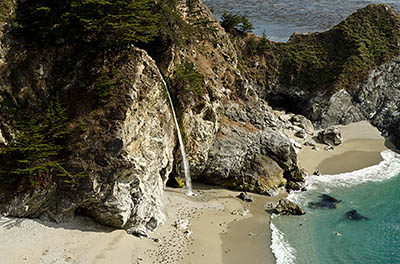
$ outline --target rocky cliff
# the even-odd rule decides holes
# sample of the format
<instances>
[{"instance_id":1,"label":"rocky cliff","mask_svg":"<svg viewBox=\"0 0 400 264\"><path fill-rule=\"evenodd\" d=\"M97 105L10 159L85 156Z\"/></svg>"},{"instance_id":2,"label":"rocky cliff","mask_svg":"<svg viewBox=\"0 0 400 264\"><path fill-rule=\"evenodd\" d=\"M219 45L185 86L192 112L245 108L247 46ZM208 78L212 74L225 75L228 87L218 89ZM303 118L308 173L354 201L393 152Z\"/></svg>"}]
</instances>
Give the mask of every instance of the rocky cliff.
<instances>
[{"instance_id":1,"label":"rocky cliff","mask_svg":"<svg viewBox=\"0 0 400 264\"><path fill-rule=\"evenodd\" d=\"M54 34L54 43L27 43L12 23L14 15L18 18L18 5L8 4L11 11L3 14L7 19L1 20L0 51L0 182L0 210L3 214L22 217L40 217L61 222L81 212L104 224L127 229L132 233L143 234L154 229L163 222L161 198L166 182L182 177L181 155L176 143L176 131L161 79L161 73L166 79L172 95L182 132L192 175L195 180L235 189L272 195L277 188L300 189L305 176L298 164L295 146L285 133L288 129L309 138L313 133L313 125L303 115L290 115L274 110L271 106L307 116L318 127L367 119L394 138L393 142L398 145L400 114L398 82L399 74L397 33L398 15L383 5L372 5L358 12L328 33L294 35L288 43L273 43L266 39L238 31L226 32L208 9L199 1L159 1L155 5L160 33L150 39L142 38L114 48L101 44L102 51L94 50L95 43L85 39L81 43L78 34L71 39ZM359 43L360 28L352 28L356 24L362 26L357 19L364 16L371 18L372 33ZM325 56L337 48L332 43L340 42L340 36L347 40L342 48L352 47L343 57ZM378 39L384 50L380 50L370 43L371 38ZM379 28L382 24L393 26L384 34ZM351 75L352 66L357 68L357 75ZM306 52L311 47L312 55ZM349 27L354 34L348 34Z\"/></svg>"},{"instance_id":2,"label":"rocky cliff","mask_svg":"<svg viewBox=\"0 0 400 264\"><path fill-rule=\"evenodd\" d=\"M257 92L261 97L266 99L271 105L284 108L293 112L305 115L318 127L327 127L331 125L346 124L363 120L368 120L377 127L386 135L390 136L393 142L398 145L398 134L399 134L397 113L399 109L398 103L399 95L397 70L400 47L400 17L390 6L373 4L357 11L352 14L344 21L327 32L306 34L294 34L287 43L271 43L260 50L260 41L251 37L237 39L238 45L245 46L242 50L242 57L247 55L253 58L244 62L245 73L258 76L261 84Z\"/></svg>"},{"instance_id":3,"label":"rocky cliff","mask_svg":"<svg viewBox=\"0 0 400 264\"><path fill-rule=\"evenodd\" d=\"M141 233L152 230L164 221L161 198L165 184L173 166L173 152L176 142L172 115L164 95L165 91L161 81L161 75L154 61L142 50L131 48L128 57L119 68L119 78L125 79L117 100L99 108L93 106L90 97L70 91L70 97L63 100L72 100L71 104L76 112L69 126L79 126L79 134L70 135L66 143L64 168L72 174L81 173L81 177L67 177L54 175L39 187L19 190L12 186L12 193L2 190L2 212L8 215L23 217L37 217L54 220L58 222L66 220L80 212L91 216L101 223ZM32 59L30 67L23 69L22 75L29 76L33 82L39 82L43 75L47 78L57 78L47 70L55 66L51 61L40 59ZM12 145L11 128L4 119L3 128L9 128L4 134L7 139L2 144ZM22 94L12 86L1 86L6 91L10 90L15 94ZM50 92L44 84L41 92ZM32 92L30 87L25 87L26 91ZM18 104L13 109L23 108ZM3 186L7 183L4 175ZM66 90L73 88L65 86ZM12 133L22 133L18 130ZM23 183L19 183L19 189Z\"/></svg>"}]
</instances>

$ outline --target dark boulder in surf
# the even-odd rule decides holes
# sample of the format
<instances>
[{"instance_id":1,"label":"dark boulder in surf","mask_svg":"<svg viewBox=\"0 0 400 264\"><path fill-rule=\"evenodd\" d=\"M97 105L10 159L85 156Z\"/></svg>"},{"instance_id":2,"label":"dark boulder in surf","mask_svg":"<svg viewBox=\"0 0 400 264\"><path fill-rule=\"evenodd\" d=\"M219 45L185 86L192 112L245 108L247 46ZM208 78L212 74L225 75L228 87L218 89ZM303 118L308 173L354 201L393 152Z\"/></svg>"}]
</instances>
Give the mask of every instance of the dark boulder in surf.
<instances>
[{"instance_id":1,"label":"dark boulder in surf","mask_svg":"<svg viewBox=\"0 0 400 264\"><path fill-rule=\"evenodd\" d=\"M317 202L311 202L308 204L309 208L315 209L319 208L328 209L336 209L341 200L338 200L335 198L326 194L323 194L320 196L321 200Z\"/></svg>"},{"instance_id":2,"label":"dark boulder in surf","mask_svg":"<svg viewBox=\"0 0 400 264\"><path fill-rule=\"evenodd\" d=\"M369 220L368 218L359 214L356 210L353 209L351 210L347 212L346 211L345 217L350 220L360 221L361 220Z\"/></svg>"}]
</instances>

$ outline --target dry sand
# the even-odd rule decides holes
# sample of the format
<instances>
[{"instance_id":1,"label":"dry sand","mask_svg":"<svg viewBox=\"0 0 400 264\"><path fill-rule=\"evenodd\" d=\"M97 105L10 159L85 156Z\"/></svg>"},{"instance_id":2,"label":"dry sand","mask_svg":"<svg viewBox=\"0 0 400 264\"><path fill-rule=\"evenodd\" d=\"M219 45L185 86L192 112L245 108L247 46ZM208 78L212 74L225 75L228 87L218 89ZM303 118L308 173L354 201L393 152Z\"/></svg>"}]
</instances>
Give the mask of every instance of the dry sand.
<instances>
[{"instance_id":1,"label":"dry sand","mask_svg":"<svg viewBox=\"0 0 400 264\"><path fill-rule=\"evenodd\" d=\"M334 150L326 151L323 149L327 146L322 144L317 144L317 148L321 149L317 151L312 149L312 147L302 146L302 150L299 153L299 162L300 166L304 167L309 174L311 174L316 170L320 171L323 174L336 174L345 172L349 172L378 164L382 159L380 153L388 148L391 142L386 142L385 140L378 130L366 121L355 123L353 123L346 126L339 126L342 130L344 141L341 145L334 147Z\"/></svg>"},{"instance_id":2,"label":"dry sand","mask_svg":"<svg viewBox=\"0 0 400 264\"><path fill-rule=\"evenodd\" d=\"M0 264L36 263L132 263L154 263L158 264L167 263L227 263L231 264L240 263L276 263L268 243L271 237L269 226L270 215L265 211L264 206L265 202L277 202L279 197L271 198L259 195L253 195L255 202L251 203L244 202L235 197L240 193L219 188L202 185L195 185L193 189L198 195L192 199L183 194L183 190L167 188L164 197L167 222L150 236L159 239L159 243L147 238L138 238L128 234L123 230L117 230L96 224L88 218L81 216L77 217L71 222L58 225L54 223L37 220L10 218L4 217L0 218ZM189 224L188 229L180 230L174 226L177 220L188 220Z\"/></svg>"},{"instance_id":3,"label":"dry sand","mask_svg":"<svg viewBox=\"0 0 400 264\"><path fill-rule=\"evenodd\" d=\"M0 218L0 263L5 264L34 263L94 263L98 264L119 263L155 264L170 263L201 264L208 263L219 264L260 263L267 264L276 262L270 248L271 234L269 228L270 215L265 211L264 206L267 202L277 202L285 193L273 198L253 194L256 202L246 203L235 197L240 193L219 188L196 184L193 189L198 195L194 198L185 196L182 190L167 188L164 197L164 203L167 222L150 236L161 241L157 242L147 238L138 238L128 234L123 230L117 230L96 224L86 217L78 216L72 222L58 225L33 219ZM299 155L299 163L311 174L316 169L325 174L333 174L350 171L376 164L381 160L380 152L386 149L385 141L378 131L366 122L361 122L343 127L344 143L331 151L324 151L324 145L319 145L320 150L316 151L304 146ZM180 230L174 226L178 220L188 220L188 229Z\"/></svg>"}]
</instances>

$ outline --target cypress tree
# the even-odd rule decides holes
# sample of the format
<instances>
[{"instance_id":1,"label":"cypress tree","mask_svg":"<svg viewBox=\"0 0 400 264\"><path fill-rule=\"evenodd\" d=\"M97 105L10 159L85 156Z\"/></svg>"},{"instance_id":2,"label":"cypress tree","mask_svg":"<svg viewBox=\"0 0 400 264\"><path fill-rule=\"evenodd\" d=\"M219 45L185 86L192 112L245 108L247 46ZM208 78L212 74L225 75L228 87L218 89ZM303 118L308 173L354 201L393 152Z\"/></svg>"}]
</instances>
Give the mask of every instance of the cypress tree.
<instances>
[{"instance_id":1,"label":"cypress tree","mask_svg":"<svg viewBox=\"0 0 400 264\"><path fill-rule=\"evenodd\" d=\"M158 35L158 27L159 15L154 12L155 8L155 4L154 0L19 0L17 7L17 20L21 33L31 41L37 40L48 43L55 43L61 38L68 41L80 41L94 43L101 47L113 47L127 44L133 42L148 42Z\"/></svg>"}]
</instances>

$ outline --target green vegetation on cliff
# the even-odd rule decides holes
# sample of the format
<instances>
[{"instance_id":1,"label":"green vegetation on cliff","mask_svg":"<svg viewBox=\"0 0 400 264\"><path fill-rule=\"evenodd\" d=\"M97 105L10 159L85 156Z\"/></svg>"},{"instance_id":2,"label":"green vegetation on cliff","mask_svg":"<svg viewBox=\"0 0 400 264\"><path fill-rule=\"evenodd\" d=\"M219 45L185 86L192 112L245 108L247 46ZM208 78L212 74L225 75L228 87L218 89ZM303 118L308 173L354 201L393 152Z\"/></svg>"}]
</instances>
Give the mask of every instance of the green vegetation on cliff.
<instances>
[{"instance_id":1,"label":"green vegetation on cliff","mask_svg":"<svg viewBox=\"0 0 400 264\"><path fill-rule=\"evenodd\" d=\"M265 86L270 86L278 78L283 85L289 88L294 87L311 90L327 90L334 91L342 89L351 90L357 89L358 84L365 81L372 69L379 66L400 54L400 16L392 9L385 5L377 4L371 4L355 12L342 22L326 32L303 34L293 34L287 43L271 42L264 36L260 38L253 35L241 36L235 36L238 49L241 49L241 66L254 78L261 82L265 82ZM264 60L264 69L251 67L256 62L260 65Z\"/></svg>"},{"instance_id":2,"label":"green vegetation on cliff","mask_svg":"<svg viewBox=\"0 0 400 264\"><path fill-rule=\"evenodd\" d=\"M10 12L13 6L13 2L10 0L4 0L0 1L0 23L5 21L10 15L11 12Z\"/></svg>"},{"instance_id":3,"label":"green vegetation on cliff","mask_svg":"<svg viewBox=\"0 0 400 264\"><path fill-rule=\"evenodd\" d=\"M353 13L344 21L327 32L319 33L293 35L288 42L277 46L277 50L281 57L280 75L283 83L289 86L298 86L311 89L355 89L357 85L365 79L373 68L386 62L395 56L399 55L400 31L400 16L384 5L372 4Z\"/></svg>"},{"instance_id":4,"label":"green vegetation on cliff","mask_svg":"<svg viewBox=\"0 0 400 264\"><path fill-rule=\"evenodd\" d=\"M3 184L11 184L11 186L18 186L19 191L34 188L43 188L48 186L52 181L52 175L67 176L69 181L72 176L63 166L63 161L61 154L64 149L63 142L70 132L68 129L68 119L65 108L61 104L58 99L48 102L48 106L28 113L15 122L15 126L18 130L15 140L8 145L0 149L0 160L2 165L0 172L0 182Z\"/></svg>"},{"instance_id":5,"label":"green vegetation on cliff","mask_svg":"<svg viewBox=\"0 0 400 264\"><path fill-rule=\"evenodd\" d=\"M120 0L116 1L96 0L73 0L69 1L63 0L59 1L49 0L19 0L17 6L16 20L22 33L32 40L38 40L44 42L62 43L65 41L81 41L89 43L95 43L100 46L112 47L116 46L119 47L132 42L150 42L158 33L158 26L159 16L154 12L155 4L153 0Z\"/></svg>"},{"instance_id":6,"label":"green vegetation on cliff","mask_svg":"<svg viewBox=\"0 0 400 264\"><path fill-rule=\"evenodd\" d=\"M255 29L254 28L252 24L248 19L247 17L233 14L232 14L225 11L224 12L221 19L221 26L226 29L225 30L229 32L235 30L237 30L243 32L251 32Z\"/></svg>"},{"instance_id":7,"label":"green vegetation on cliff","mask_svg":"<svg viewBox=\"0 0 400 264\"><path fill-rule=\"evenodd\" d=\"M186 62L177 66L176 71L172 79L172 84L175 90L190 92L192 92L200 96L204 95L204 76L198 72L195 68L194 63Z\"/></svg>"}]
</instances>

